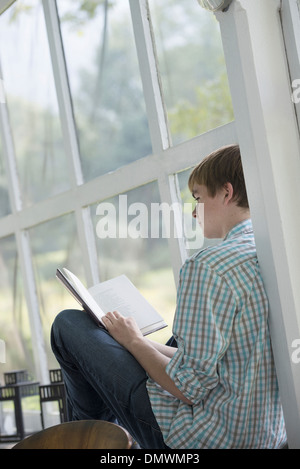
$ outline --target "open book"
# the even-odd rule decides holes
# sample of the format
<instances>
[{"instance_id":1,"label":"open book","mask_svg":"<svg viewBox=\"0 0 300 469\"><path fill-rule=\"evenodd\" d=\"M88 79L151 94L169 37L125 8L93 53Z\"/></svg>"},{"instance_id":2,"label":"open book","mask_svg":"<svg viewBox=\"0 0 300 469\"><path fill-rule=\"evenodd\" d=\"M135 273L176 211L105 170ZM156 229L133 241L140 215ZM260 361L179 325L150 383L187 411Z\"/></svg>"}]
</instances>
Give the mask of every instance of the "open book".
<instances>
[{"instance_id":1,"label":"open book","mask_svg":"<svg viewBox=\"0 0 300 469\"><path fill-rule=\"evenodd\" d=\"M83 308L94 320L100 326L105 327L101 319L107 312L116 310L125 316L129 316L134 317L143 335L149 334L167 326L164 320L159 314L141 294L128 278L124 275L105 281L87 289L75 275L64 267L62 270L57 269L56 276L80 304Z\"/></svg>"}]
</instances>

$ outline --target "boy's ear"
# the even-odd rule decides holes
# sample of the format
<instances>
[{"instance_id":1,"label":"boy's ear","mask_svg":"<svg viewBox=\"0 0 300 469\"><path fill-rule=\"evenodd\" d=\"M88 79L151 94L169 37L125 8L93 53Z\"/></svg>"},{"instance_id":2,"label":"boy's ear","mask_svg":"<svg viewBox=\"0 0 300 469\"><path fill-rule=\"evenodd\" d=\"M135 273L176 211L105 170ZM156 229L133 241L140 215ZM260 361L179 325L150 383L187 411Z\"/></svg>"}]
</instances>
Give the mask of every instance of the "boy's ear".
<instances>
[{"instance_id":1,"label":"boy's ear","mask_svg":"<svg viewBox=\"0 0 300 469\"><path fill-rule=\"evenodd\" d=\"M233 200L233 197L234 193L232 184L230 182L226 182L223 187L225 192L224 195L224 202L227 204Z\"/></svg>"}]
</instances>

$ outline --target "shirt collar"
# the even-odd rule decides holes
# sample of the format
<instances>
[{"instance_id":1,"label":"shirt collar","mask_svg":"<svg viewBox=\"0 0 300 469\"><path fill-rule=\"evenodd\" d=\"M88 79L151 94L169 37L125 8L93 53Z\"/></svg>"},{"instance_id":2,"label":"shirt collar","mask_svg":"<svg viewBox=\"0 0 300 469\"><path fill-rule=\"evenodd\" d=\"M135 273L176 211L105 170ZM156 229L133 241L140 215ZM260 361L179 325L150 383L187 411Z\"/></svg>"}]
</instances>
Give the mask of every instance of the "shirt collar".
<instances>
[{"instance_id":1,"label":"shirt collar","mask_svg":"<svg viewBox=\"0 0 300 469\"><path fill-rule=\"evenodd\" d=\"M235 225L227 234L224 239L224 241L226 240L235 238L240 236L244 234L252 234L253 232L252 222L251 219L248 219Z\"/></svg>"}]
</instances>

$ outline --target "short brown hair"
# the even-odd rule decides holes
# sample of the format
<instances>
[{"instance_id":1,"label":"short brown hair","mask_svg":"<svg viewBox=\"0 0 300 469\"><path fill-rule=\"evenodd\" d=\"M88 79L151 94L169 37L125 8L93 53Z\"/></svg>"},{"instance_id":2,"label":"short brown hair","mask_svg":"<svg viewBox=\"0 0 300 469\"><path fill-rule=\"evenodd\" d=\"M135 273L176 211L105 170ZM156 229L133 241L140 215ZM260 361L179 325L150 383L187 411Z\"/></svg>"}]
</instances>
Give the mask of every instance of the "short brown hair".
<instances>
[{"instance_id":1,"label":"short brown hair","mask_svg":"<svg viewBox=\"0 0 300 469\"><path fill-rule=\"evenodd\" d=\"M194 183L205 185L210 196L214 197L218 191L228 182L232 184L233 188L233 198L236 202L237 206L244 208L249 208L247 195L243 171L239 146L234 144L222 147L209 155L200 162L193 170L189 178L188 185L191 193L193 190Z\"/></svg>"}]
</instances>

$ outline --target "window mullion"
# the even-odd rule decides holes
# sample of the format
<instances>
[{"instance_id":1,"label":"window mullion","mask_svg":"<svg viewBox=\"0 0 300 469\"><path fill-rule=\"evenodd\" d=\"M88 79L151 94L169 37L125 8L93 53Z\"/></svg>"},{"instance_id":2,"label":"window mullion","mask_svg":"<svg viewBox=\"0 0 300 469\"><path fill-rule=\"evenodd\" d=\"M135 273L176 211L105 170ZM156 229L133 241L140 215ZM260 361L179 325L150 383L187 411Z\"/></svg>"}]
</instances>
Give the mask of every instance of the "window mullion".
<instances>
[{"instance_id":1,"label":"window mullion","mask_svg":"<svg viewBox=\"0 0 300 469\"><path fill-rule=\"evenodd\" d=\"M149 125L151 138L152 142L153 152L157 154L171 146L171 140L168 127L167 117L162 95L162 90L157 63L157 59L153 33L148 2L147 0L129 0L130 2L132 21L138 58L143 86Z\"/></svg>"},{"instance_id":2,"label":"window mullion","mask_svg":"<svg viewBox=\"0 0 300 469\"><path fill-rule=\"evenodd\" d=\"M67 159L69 164L70 176L72 187L75 187L83 182L79 149L73 111L65 59L63 48L56 2L52 0L42 0L49 44L53 71L62 126Z\"/></svg>"},{"instance_id":3,"label":"window mullion","mask_svg":"<svg viewBox=\"0 0 300 469\"><path fill-rule=\"evenodd\" d=\"M16 0L0 0L0 15L13 4Z\"/></svg>"},{"instance_id":4,"label":"window mullion","mask_svg":"<svg viewBox=\"0 0 300 469\"><path fill-rule=\"evenodd\" d=\"M54 76L61 118L64 139L67 157L69 165L71 184L73 191L76 193L78 186L83 185L83 178L80 157L80 153L74 116L64 52L63 47L58 14L56 2L52 0L42 0L49 43ZM95 236L93 232L90 228L91 222L89 211L79 206L75 206L75 212L78 234L82 252L84 265L88 283L91 284L98 282L98 270L96 250ZM69 195L74 197L74 193Z\"/></svg>"},{"instance_id":5,"label":"window mullion","mask_svg":"<svg viewBox=\"0 0 300 469\"><path fill-rule=\"evenodd\" d=\"M3 152L6 169L6 173L9 183L9 192L13 218L14 232L16 238L17 250L20 261L20 266L22 274L32 337L32 345L34 353L35 368L38 379L43 382L48 381L48 368L46 352L42 329L38 299L30 248L29 236L27 230L20 229L19 218L19 214L22 209L22 199L17 170L14 144L10 124L7 106L6 102L2 102L0 106L0 122L3 144ZM2 72L0 66L0 75L2 80Z\"/></svg>"},{"instance_id":6,"label":"window mullion","mask_svg":"<svg viewBox=\"0 0 300 469\"><path fill-rule=\"evenodd\" d=\"M2 83L3 102L0 105L0 116L1 124L0 122L3 145L4 163L6 170L6 175L8 179L8 188L12 213L15 214L22 209L22 198L16 163L14 144L10 124L8 110L5 95L5 84L3 80L2 68L0 62L0 79Z\"/></svg>"},{"instance_id":7,"label":"window mullion","mask_svg":"<svg viewBox=\"0 0 300 469\"><path fill-rule=\"evenodd\" d=\"M170 235L168 239L169 249L170 249L174 278L176 286L178 285L179 273L183 263L187 257L187 253L183 236L183 220L182 215L181 200L178 186L177 175L171 175L169 176L163 173L158 179L158 184L161 200L169 205L172 209L173 216L166 222L170 221Z\"/></svg>"},{"instance_id":8,"label":"window mullion","mask_svg":"<svg viewBox=\"0 0 300 469\"><path fill-rule=\"evenodd\" d=\"M292 85L294 85L293 90L292 99L294 103L298 121L298 127L300 131L300 108L299 104L300 100L300 91L299 93L300 83L299 81L300 77L300 17L299 4L297 4L297 0L284 0L281 4L281 18L284 38L288 62Z\"/></svg>"}]
</instances>

